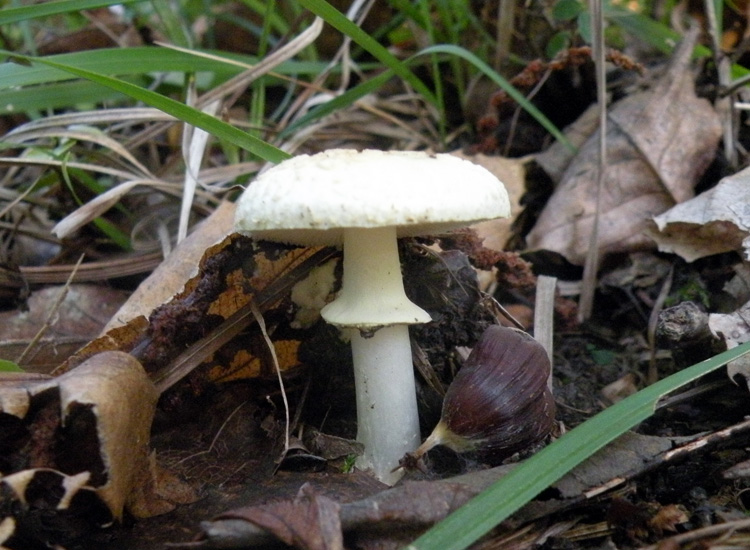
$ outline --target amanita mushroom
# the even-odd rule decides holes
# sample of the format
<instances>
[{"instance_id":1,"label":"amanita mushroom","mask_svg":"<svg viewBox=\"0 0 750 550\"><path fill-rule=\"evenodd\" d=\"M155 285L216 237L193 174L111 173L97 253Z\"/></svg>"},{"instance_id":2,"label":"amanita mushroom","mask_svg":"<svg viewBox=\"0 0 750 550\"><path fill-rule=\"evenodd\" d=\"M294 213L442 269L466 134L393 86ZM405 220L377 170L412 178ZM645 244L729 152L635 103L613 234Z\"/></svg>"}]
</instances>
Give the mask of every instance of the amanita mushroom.
<instances>
[{"instance_id":1,"label":"amanita mushroom","mask_svg":"<svg viewBox=\"0 0 750 550\"><path fill-rule=\"evenodd\" d=\"M461 227L479 221L509 216L509 200L503 184L487 170L471 162L450 155L409 152L358 151L341 149L294 157L266 171L251 184L238 201L234 228L255 238L301 245L343 245L343 285L336 299L321 309L322 318L350 334L354 367L358 425L357 439L364 444L364 454L357 460L358 467L371 470L384 483L394 484L401 474L393 471L404 454L414 450L421 442L408 325L430 322L430 315L408 299L404 291L397 246L397 237L424 235Z\"/></svg>"}]
</instances>

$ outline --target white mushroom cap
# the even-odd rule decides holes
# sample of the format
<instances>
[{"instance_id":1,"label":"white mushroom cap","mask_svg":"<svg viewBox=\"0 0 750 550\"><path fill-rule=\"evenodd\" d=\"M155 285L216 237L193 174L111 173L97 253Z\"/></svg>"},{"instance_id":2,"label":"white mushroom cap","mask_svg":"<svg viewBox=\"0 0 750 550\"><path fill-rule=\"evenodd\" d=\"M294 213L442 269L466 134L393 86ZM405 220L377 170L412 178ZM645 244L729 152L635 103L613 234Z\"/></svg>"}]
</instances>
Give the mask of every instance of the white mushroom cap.
<instances>
[{"instance_id":1,"label":"white mushroom cap","mask_svg":"<svg viewBox=\"0 0 750 550\"><path fill-rule=\"evenodd\" d=\"M465 226L478 221L510 216L510 204L506 190L496 177L479 165L450 155L414 152L338 149L311 155L300 155L271 168L256 179L238 201L235 224L237 230L261 239L304 245L342 245L344 228L364 228L396 226L398 238L434 233Z\"/></svg>"}]
</instances>

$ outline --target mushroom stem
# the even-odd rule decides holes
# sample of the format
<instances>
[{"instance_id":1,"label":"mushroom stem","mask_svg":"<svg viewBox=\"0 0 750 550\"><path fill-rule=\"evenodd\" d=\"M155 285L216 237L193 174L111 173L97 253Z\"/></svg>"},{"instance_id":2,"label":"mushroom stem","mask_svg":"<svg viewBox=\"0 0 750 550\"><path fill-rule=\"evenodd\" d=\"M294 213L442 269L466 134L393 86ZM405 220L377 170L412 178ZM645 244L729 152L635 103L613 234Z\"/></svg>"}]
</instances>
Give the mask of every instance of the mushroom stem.
<instances>
[{"instance_id":1,"label":"mushroom stem","mask_svg":"<svg viewBox=\"0 0 750 550\"><path fill-rule=\"evenodd\" d=\"M411 302L405 295L397 246L396 229L392 227L344 229L344 259L342 288L336 300L324 307L321 314L326 321L339 327L352 329L352 349L357 399L358 429L357 439L364 444L365 450L357 464L364 469L371 469L376 477L386 483L393 484L399 479L401 473L391 473L405 453L413 451L418 446L420 438L414 376L408 325L430 321L429 314Z\"/></svg>"},{"instance_id":2,"label":"mushroom stem","mask_svg":"<svg viewBox=\"0 0 750 550\"><path fill-rule=\"evenodd\" d=\"M410 301L405 295L398 252L396 227L378 227L376 228L346 228L344 232L342 288L336 299L321 310L321 314L326 321L339 327L358 328L365 331L396 324L413 324L430 322L431 318L428 313Z\"/></svg>"},{"instance_id":3,"label":"mushroom stem","mask_svg":"<svg viewBox=\"0 0 750 550\"><path fill-rule=\"evenodd\" d=\"M402 470L392 472L404 455L415 450L420 442L419 424L408 327L404 324L381 328L372 337L364 337L356 330L352 336L352 348L354 367L358 425L357 440L364 444L364 452L357 462L358 468L371 470L380 481L392 485L402 476Z\"/></svg>"}]
</instances>

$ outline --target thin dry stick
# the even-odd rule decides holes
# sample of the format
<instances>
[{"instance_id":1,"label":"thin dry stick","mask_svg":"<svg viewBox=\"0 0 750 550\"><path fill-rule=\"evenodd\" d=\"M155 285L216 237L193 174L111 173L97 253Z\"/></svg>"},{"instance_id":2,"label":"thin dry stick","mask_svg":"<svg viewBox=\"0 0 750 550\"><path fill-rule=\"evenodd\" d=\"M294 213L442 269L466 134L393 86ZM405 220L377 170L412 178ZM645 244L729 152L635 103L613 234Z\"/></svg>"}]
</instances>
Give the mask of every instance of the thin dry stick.
<instances>
[{"instance_id":1,"label":"thin dry stick","mask_svg":"<svg viewBox=\"0 0 750 550\"><path fill-rule=\"evenodd\" d=\"M494 69L499 72L503 62L508 58L514 31L516 16L516 0L500 0L498 7L496 39L496 47L494 60Z\"/></svg>"},{"instance_id":2,"label":"thin dry stick","mask_svg":"<svg viewBox=\"0 0 750 550\"><path fill-rule=\"evenodd\" d=\"M43 336L46 331L51 327L53 318L57 313L68 293L71 284L77 271L86 256L82 254L74 267L61 291L58 294L57 298L50 308L44 323L23 351L16 361L17 365L21 365L26 357Z\"/></svg>"},{"instance_id":3,"label":"thin dry stick","mask_svg":"<svg viewBox=\"0 0 750 550\"><path fill-rule=\"evenodd\" d=\"M242 407L248 403L248 401L244 401L237 406L227 417L217 431L210 444L208 449L194 453L178 461L175 465L181 464L189 460L191 460L199 456L211 453L216 443L231 419L237 414Z\"/></svg>"},{"instance_id":4,"label":"thin dry stick","mask_svg":"<svg viewBox=\"0 0 750 550\"><path fill-rule=\"evenodd\" d=\"M731 62L728 56L722 54L720 39L720 32L715 10L715 0L705 0L704 5L708 30L710 35L712 52L717 69L717 76L720 89L727 89L731 84ZM734 117L732 106L732 99L730 95L717 98L715 106L721 118L723 131L724 153L726 159L732 167L737 165L737 150L735 142Z\"/></svg>"},{"instance_id":5,"label":"thin dry stick","mask_svg":"<svg viewBox=\"0 0 750 550\"><path fill-rule=\"evenodd\" d=\"M650 355L647 381L649 385L658 381L658 371L656 363L656 332L659 315L662 309L672 287L674 267L673 265L663 283L658 296L650 314L648 325L648 341L650 349Z\"/></svg>"},{"instance_id":6,"label":"thin dry stick","mask_svg":"<svg viewBox=\"0 0 750 550\"><path fill-rule=\"evenodd\" d=\"M293 40L266 57L247 71L243 72L205 94L198 99L196 103L198 107L211 103L236 91L244 88L259 77L270 73L271 69L294 56L315 40L323 29L323 20L317 16L310 26ZM182 51L189 51L171 45L156 42L161 46ZM232 62L222 58L223 62ZM191 51L192 55L198 55ZM235 63L239 65L245 64Z\"/></svg>"},{"instance_id":7,"label":"thin dry stick","mask_svg":"<svg viewBox=\"0 0 750 550\"><path fill-rule=\"evenodd\" d=\"M282 399L284 404L286 424L285 425L285 443L283 457L289 449L290 435L290 411L284 384L277 356L274 345L267 332L264 319L254 300L251 300L248 305L257 322L266 343L271 354L279 382Z\"/></svg>"},{"instance_id":8,"label":"thin dry stick","mask_svg":"<svg viewBox=\"0 0 750 550\"><path fill-rule=\"evenodd\" d=\"M601 0L591 0L591 11L592 27L594 31L593 42L593 55L596 69L597 91L597 99L599 107L599 148L595 202L595 211L589 247L584 267L581 295L579 305L578 317L581 322L590 317L592 312L599 262L599 246L598 239L600 215L601 193L605 181L606 159L606 137L607 125L605 56L603 31L604 25Z\"/></svg>"},{"instance_id":9,"label":"thin dry stick","mask_svg":"<svg viewBox=\"0 0 750 550\"><path fill-rule=\"evenodd\" d=\"M537 283L534 312L534 337L544 348L552 365L553 359L554 311L555 295L557 280L555 277L540 275L537 279ZM548 381L548 385L552 390L552 373L550 369Z\"/></svg>"}]
</instances>

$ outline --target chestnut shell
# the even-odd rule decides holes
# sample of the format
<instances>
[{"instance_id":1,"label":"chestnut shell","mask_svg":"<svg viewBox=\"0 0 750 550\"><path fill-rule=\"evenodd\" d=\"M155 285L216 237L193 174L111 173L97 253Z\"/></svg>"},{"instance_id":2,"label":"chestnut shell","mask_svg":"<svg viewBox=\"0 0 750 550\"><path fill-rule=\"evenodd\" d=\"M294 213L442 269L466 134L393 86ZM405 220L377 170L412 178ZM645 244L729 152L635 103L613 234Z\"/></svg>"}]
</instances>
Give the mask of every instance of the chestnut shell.
<instances>
[{"instance_id":1,"label":"chestnut shell","mask_svg":"<svg viewBox=\"0 0 750 550\"><path fill-rule=\"evenodd\" d=\"M444 400L441 420L454 436L459 436L480 459L490 463L496 463L544 439L554 427L555 407L554 399L548 385L550 362L543 346L525 332L501 326L491 326L485 331L448 389Z\"/></svg>"}]
</instances>

